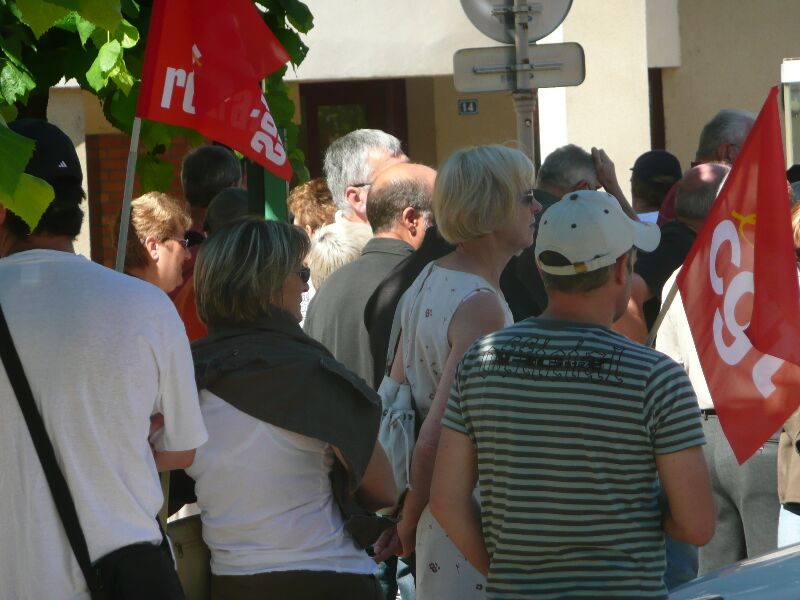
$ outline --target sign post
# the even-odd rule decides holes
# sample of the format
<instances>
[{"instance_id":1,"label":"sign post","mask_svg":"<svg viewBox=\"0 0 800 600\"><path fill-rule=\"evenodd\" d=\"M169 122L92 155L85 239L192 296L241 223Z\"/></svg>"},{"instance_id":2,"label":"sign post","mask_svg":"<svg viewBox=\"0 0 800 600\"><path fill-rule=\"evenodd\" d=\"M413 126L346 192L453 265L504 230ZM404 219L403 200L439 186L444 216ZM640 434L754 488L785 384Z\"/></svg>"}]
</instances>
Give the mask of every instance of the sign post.
<instances>
[{"instance_id":1,"label":"sign post","mask_svg":"<svg viewBox=\"0 0 800 600\"><path fill-rule=\"evenodd\" d=\"M516 115L517 138L520 149L534 162L534 139L533 114L536 107L536 89L543 87L557 87L581 84L585 76L585 62L583 49L576 43L535 45L536 41L549 34L563 21L571 6L571 0L543 0L537 3L526 0L460 0L470 21L483 33L500 42L515 45L490 48L461 49L454 56L454 81L456 89L463 92L511 91Z\"/></svg>"},{"instance_id":2,"label":"sign post","mask_svg":"<svg viewBox=\"0 0 800 600\"><path fill-rule=\"evenodd\" d=\"M534 146L532 121L535 102L530 75L530 64L528 40L528 26L529 8L526 0L515 0L513 9L515 26L517 79L516 84L516 89L512 96L516 115L517 127L517 139L521 150L534 162L533 150Z\"/></svg>"}]
</instances>

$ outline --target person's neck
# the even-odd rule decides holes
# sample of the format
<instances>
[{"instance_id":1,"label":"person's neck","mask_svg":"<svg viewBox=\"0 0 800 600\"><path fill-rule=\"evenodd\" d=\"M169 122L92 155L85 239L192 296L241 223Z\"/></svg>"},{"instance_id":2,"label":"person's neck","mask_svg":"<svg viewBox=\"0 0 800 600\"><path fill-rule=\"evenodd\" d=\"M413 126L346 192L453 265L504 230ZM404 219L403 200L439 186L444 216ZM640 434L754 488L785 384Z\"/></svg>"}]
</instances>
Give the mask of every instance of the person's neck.
<instances>
[{"instance_id":1,"label":"person's neck","mask_svg":"<svg viewBox=\"0 0 800 600\"><path fill-rule=\"evenodd\" d=\"M599 294L595 294L591 292L582 294L571 294L548 291L548 306L539 318L596 325L610 327L614 322L613 305L611 299Z\"/></svg>"},{"instance_id":2,"label":"person's neck","mask_svg":"<svg viewBox=\"0 0 800 600\"><path fill-rule=\"evenodd\" d=\"M60 251L75 254L72 237L66 236L62 236L42 234L32 234L32 235L16 238L9 246L5 254L8 255L35 249Z\"/></svg>"},{"instance_id":3,"label":"person's neck","mask_svg":"<svg viewBox=\"0 0 800 600\"><path fill-rule=\"evenodd\" d=\"M690 219L678 217L675 219L688 227L697 234L703 226L704 220L698 219Z\"/></svg>"},{"instance_id":4,"label":"person's neck","mask_svg":"<svg viewBox=\"0 0 800 600\"><path fill-rule=\"evenodd\" d=\"M506 248L494 236L490 234L477 239L459 243L454 251L442 259L441 263L444 267L475 274L483 278L493 286L499 290L501 273L514 253Z\"/></svg>"},{"instance_id":5,"label":"person's neck","mask_svg":"<svg viewBox=\"0 0 800 600\"><path fill-rule=\"evenodd\" d=\"M381 231L374 233L373 238L392 239L404 242L408 244L416 249L419 245L419 242L415 245L413 240L409 234L408 231L402 228L397 227L390 229Z\"/></svg>"},{"instance_id":6,"label":"person's neck","mask_svg":"<svg viewBox=\"0 0 800 600\"><path fill-rule=\"evenodd\" d=\"M140 279L160 288L157 271L152 264L148 264L148 266L125 269L125 273L133 277Z\"/></svg>"},{"instance_id":7,"label":"person's neck","mask_svg":"<svg viewBox=\"0 0 800 600\"><path fill-rule=\"evenodd\" d=\"M192 220L192 228L199 231L203 231L203 227L207 211L207 207L194 206L190 206L190 213Z\"/></svg>"}]
</instances>

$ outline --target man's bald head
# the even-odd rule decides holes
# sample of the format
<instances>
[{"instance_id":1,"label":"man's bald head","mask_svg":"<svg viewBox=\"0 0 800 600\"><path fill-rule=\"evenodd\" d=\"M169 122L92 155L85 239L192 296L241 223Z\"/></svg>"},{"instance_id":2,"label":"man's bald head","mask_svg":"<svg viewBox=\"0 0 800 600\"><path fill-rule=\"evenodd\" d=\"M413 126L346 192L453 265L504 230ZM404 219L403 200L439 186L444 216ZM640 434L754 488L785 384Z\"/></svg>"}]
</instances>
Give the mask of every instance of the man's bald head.
<instances>
[{"instance_id":1,"label":"man's bald head","mask_svg":"<svg viewBox=\"0 0 800 600\"><path fill-rule=\"evenodd\" d=\"M703 221L708 215L712 207L722 183L730 171L730 167L720 163L705 163L688 170L677 184L675 206L676 217L683 221Z\"/></svg>"},{"instance_id":2,"label":"man's bald head","mask_svg":"<svg viewBox=\"0 0 800 600\"><path fill-rule=\"evenodd\" d=\"M401 220L404 210L411 206L418 214L427 215L431 210L431 200L436 171L424 165L409 163L400 163L389 167L380 172L370 188L367 203L367 218L375 234L391 229Z\"/></svg>"}]
</instances>

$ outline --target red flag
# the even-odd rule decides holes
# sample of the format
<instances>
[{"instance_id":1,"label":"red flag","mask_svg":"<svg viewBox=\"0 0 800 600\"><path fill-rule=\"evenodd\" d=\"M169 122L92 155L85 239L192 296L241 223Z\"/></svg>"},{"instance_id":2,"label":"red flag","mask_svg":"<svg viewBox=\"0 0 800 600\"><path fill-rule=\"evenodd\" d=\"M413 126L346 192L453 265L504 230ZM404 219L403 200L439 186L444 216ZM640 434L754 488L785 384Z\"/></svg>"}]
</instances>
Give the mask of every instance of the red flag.
<instances>
[{"instance_id":1,"label":"red flag","mask_svg":"<svg viewBox=\"0 0 800 600\"><path fill-rule=\"evenodd\" d=\"M281 178L290 180L292 170L275 124L260 88L260 81L286 63L288 56L250 0L155 0L152 15L136 113L139 117L194 129L210 138L230 146L257 162Z\"/></svg>"},{"instance_id":2,"label":"red flag","mask_svg":"<svg viewBox=\"0 0 800 600\"><path fill-rule=\"evenodd\" d=\"M800 404L800 367L784 360L800 355L794 347L800 311L798 300L798 277L793 246L777 99L777 88L773 87L677 279L705 378L724 432L739 462L744 462L778 429Z\"/></svg>"}]
</instances>

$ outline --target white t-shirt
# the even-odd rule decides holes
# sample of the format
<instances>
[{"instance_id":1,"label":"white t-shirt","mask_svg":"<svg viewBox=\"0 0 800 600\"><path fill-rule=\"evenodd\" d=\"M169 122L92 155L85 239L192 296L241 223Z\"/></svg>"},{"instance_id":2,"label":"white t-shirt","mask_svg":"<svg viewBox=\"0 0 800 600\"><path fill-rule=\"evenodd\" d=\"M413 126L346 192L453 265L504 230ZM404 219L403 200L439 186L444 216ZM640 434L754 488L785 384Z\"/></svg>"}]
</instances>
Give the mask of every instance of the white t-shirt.
<instances>
[{"instance_id":1,"label":"white t-shirt","mask_svg":"<svg viewBox=\"0 0 800 600\"><path fill-rule=\"evenodd\" d=\"M203 536L211 551L211 571L217 575L246 575L274 571L303 570L369 574L377 570L374 561L358 548L344 530L342 516L333 498L329 476L334 457L329 444L270 425L242 412L207 390L200 393L202 411L209 434L209 441L198 450L193 465L186 471L196 482L196 491L203 524Z\"/></svg>"},{"instance_id":2,"label":"white t-shirt","mask_svg":"<svg viewBox=\"0 0 800 600\"><path fill-rule=\"evenodd\" d=\"M122 546L139 542L160 542L161 536L154 517L164 501L148 439L151 414L163 413L165 426L155 445L162 450L189 450L202 444L207 436L199 409L190 351L183 325L167 295L153 285L115 272L71 253L33 249L0 260L0 303L58 460L72 494L92 561ZM0 599L55 599L88 598L85 582L67 540L26 425L4 369L0 369L0 539L4 550L0 566Z\"/></svg>"},{"instance_id":3,"label":"white t-shirt","mask_svg":"<svg viewBox=\"0 0 800 600\"><path fill-rule=\"evenodd\" d=\"M664 318L657 334L655 348L670 357L683 367L687 373L697 396L700 409L713 409L714 405L704 376L683 304L680 291L678 291ZM672 287L680 271L680 267L672 274L663 287L665 298Z\"/></svg>"}]
</instances>

